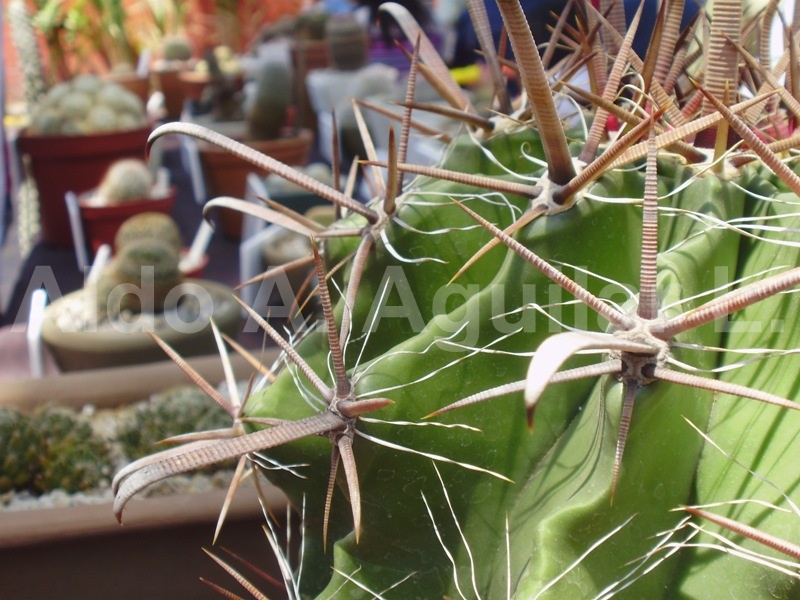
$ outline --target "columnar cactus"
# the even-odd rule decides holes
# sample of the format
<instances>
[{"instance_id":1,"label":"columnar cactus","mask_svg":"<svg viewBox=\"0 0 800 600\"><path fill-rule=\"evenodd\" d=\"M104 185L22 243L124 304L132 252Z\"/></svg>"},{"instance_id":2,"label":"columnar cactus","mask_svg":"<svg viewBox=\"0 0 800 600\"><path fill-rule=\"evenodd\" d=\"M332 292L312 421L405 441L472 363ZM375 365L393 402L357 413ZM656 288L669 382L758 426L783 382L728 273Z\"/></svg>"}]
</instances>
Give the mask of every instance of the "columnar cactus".
<instances>
[{"instance_id":1,"label":"columnar cactus","mask_svg":"<svg viewBox=\"0 0 800 600\"><path fill-rule=\"evenodd\" d=\"M215 461L256 453L274 467L267 473L304 513L304 559L289 583L290 597L425 598L792 598L797 594L797 567L776 557L800 532L796 460L798 340L798 247L794 238L800 179L782 159L797 139L764 144L772 96L796 116L798 101L755 65L763 85L750 103L725 100L741 81L716 82L719 69L698 84L684 75L695 71L686 57L692 35L678 36L682 3L664 3L647 57L630 51L641 12L620 32L587 2L579 3L580 29L557 24L554 43L577 49L559 68L558 89L568 89L587 104L571 127L564 126L534 39L516 0L499 0L525 96L491 118L482 117L453 83L423 37L411 73L427 75L468 125L469 131L452 142L437 169L404 162L413 103L408 102L397 149L393 137L385 163L369 155L368 166L388 168L375 200L363 206L334 188L318 185L282 164L192 125L170 124L152 134L186 133L223 145L257 165L316 192L349 213L323 232L265 207L259 214L318 240L313 254L323 318L291 344L256 314L252 315L287 356L281 372L251 395L245 407L247 434L236 420L232 439L221 435L201 452L190 445L147 463L133 463L115 479L117 516L129 498L152 481ZM414 41L420 35L408 13L392 2L383 7ZM587 63L592 92L571 84L568 76ZM715 3L716 27L738 11L724 1ZM699 132L714 127L713 150L691 144ZM677 84L695 85L696 96L676 95ZM483 3L469 2L479 24ZM500 66L492 63L494 81L503 82ZM624 124L612 134L608 116ZM734 40L721 26L715 35ZM724 515L725 524L702 515Z\"/></svg>"},{"instance_id":2,"label":"columnar cactus","mask_svg":"<svg viewBox=\"0 0 800 600\"><path fill-rule=\"evenodd\" d=\"M328 19L325 29L329 47L330 63L333 68L347 71L359 69L366 64L369 44L369 37L365 26L361 24L355 16L351 14L335 15Z\"/></svg>"},{"instance_id":3,"label":"columnar cactus","mask_svg":"<svg viewBox=\"0 0 800 600\"><path fill-rule=\"evenodd\" d=\"M44 73L37 38L25 0L12 0L7 3L7 16L13 43L18 56L18 63L22 69L25 100L30 108L38 105L45 93Z\"/></svg>"},{"instance_id":4,"label":"columnar cactus","mask_svg":"<svg viewBox=\"0 0 800 600\"><path fill-rule=\"evenodd\" d=\"M266 63L262 68L257 77L257 87L252 104L247 115L247 136L249 140L268 140L280 137L282 130L287 124L288 113L291 102L292 79L289 67L283 63L271 61Z\"/></svg>"}]
</instances>

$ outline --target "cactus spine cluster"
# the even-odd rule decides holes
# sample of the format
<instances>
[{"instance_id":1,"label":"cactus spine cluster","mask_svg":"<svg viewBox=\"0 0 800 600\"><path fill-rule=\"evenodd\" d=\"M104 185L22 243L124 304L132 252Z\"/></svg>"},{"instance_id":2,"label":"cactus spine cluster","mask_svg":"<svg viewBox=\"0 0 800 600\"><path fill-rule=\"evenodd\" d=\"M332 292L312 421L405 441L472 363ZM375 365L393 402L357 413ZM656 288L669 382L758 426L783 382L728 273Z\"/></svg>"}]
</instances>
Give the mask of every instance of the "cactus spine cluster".
<instances>
[{"instance_id":1,"label":"cactus spine cluster","mask_svg":"<svg viewBox=\"0 0 800 600\"><path fill-rule=\"evenodd\" d=\"M308 597L401 598L794 598L798 592L797 564L781 562L779 553L800 536L797 502L798 358L800 258L796 237L800 180L783 154L798 144L797 138L764 144L760 125L781 114L765 113L774 95L796 116L798 101L761 70L753 103L736 104L740 48L730 72L710 68L702 83L690 80L693 29L679 36L683 3L663 3L654 42L644 58L630 52L639 12L626 32L621 2L599 14L589 2L578 2L580 28L559 21L566 45L587 50L562 64L564 81L587 60L593 92L569 85L585 103L585 128L565 129L519 2L498 0L527 98L510 105L496 87L501 114L484 120L449 81L435 56L421 49L425 70L473 129L451 143L438 169L405 164L402 145L389 147L388 174L377 197L366 208L332 188L313 189L350 213L319 237L321 260L316 262L324 318L291 346L266 322L259 323L292 362L249 398L245 413L270 425L214 444L215 456L229 458L260 450L278 465L308 464L300 477L290 468L267 473L305 514L303 564L294 581ZM148 465L135 465L118 481L117 510L151 479L206 465L210 459L188 447L159 459L158 477ZM709 48L735 45L741 34L742 3L715 1ZM416 40L407 12L392 2L383 7ZM250 157L291 181L303 181L296 173L261 156ZM700 509L765 532L763 537L704 517ZM693 143L699 132L713 127L714 153ZM187 133L212 139L198 130L169 124L152 134ZM728 147L730 128L748 148ZM626 125L610 134L609 113ZM697 95L676 94L686 83Z\"/></svg>"}]
</instances>

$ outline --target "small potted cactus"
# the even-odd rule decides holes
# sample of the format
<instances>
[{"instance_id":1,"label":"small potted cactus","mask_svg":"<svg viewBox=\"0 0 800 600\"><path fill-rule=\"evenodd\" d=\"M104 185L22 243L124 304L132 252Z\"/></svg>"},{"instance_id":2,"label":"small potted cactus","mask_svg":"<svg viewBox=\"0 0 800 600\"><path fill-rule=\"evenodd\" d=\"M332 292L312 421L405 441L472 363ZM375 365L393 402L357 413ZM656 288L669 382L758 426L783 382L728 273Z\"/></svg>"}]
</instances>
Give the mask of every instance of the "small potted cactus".
<instances>
[{"instance_id":1,"label":"small potted cactus","mask_svg":"<svg viewBox=\"0 0 800 600\"><path fill-rule=\"evenodd\" d=\"M37 185L40 207L42 238L45 243L58 246L73 246L64 196L67 191L83 192L97 186L103 175L112 163L123 158L143 158L145 144L150 128L143 105L139 98L116 83L105 81L94 75L85 74L52 86L32 112L30 125L18 138L19 152L30 158L30 172Z\"/></svg>"},{"instance_id":2,"label":"small potted cactus","mask_svg":"<svg viewBox=\"0 0 800 600\"><path fill-rule=\"evenodd\" d=\"M186 37L179 35L172 35L164 38L161 50L161 56L154 64L155 80L158 88L164 94L164 105L167 120L179 120L183 108L185 97L184 87L180 80L180 73L193 69L193 52L190 42Z\"/></svg>"},{"instance_id":3,"label":"small potted cactus","mask_svg":"<svg viewBox=\"0 0 800 600\"><path fill-rule=\"evenodd\" d=\"M176 196L176 187L167 185L164 176L154 177L146 163L140 159L129 158L119 160L110 166L97 189L82 195L79 199L81 218L84 234L92 253L96 253L102 244L113 244L117 232L125 221L136 214L144 212L158 212L170 215Z\"/></svg>"},{"instance_id":4,"label":"small potted cactus","mask_svg":"<svg viewBox=\"0 0 800 600\"><path fill-rule=\"evenodd\" d=\"M216 347L211 325L212 318L221 331L235 337L239 324L239 307L230 288L219 283L185 277L181 269L182 242L180 232L172 219L160 213L141 213L124 222L115 237L113 258L96 277L89 277L84 288L60 298L46 308L42 328L42 338L62 371L69 371L118 366L164 360L164 352L152 338L150 332L174 347L194 356L212 353Z\"/></svg>"},{"instance_id":5,"label":"small potted cactus","mask_svg":"<svg viewBox=\"0 0 800 600\"><path fill-rule=\"evenodd\" d=\"M307 164L313 140L312 130L296 127L293 122L294 107L291 99L292 75L288 66L278 62L266 62L258 75L254 97L243 121L209 123L210 127L234 138L261 152L289 165L302 166ZM222 150L214 145L201 142L197 144L200 151L200 158L210 195L244 198L247 174L254 169L243 160ZM223 235L237 239L241 232L241 214L224 210L221 214Z\"/></svg>"}]
</instances>

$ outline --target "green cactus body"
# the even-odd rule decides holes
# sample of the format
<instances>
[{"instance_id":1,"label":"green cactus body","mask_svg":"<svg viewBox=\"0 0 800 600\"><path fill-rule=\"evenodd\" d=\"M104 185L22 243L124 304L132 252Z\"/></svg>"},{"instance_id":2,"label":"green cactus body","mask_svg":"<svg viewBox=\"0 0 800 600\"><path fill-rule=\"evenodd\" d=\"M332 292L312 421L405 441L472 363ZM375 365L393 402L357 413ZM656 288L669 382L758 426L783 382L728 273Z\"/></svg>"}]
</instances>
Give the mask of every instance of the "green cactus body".
<instances>
[{"instance_id":1,"label":"green cactus body","mask_svg":"<svg viewBox=\"0 0 800 600\"><path fill-rule=\"evenodd\" d=\"M4 409L0 413L0 437L4 446L4 455L0 471L0 492L17 491L26 491L39 494L59 489L72 493L93 489L109 477L112 467L107 444L95 435L89 424L67 409L51 407L32 415L28 415Z\"/></svg>"},{"instance_id":2,"label":"green cactus body","mask_svg":"<svg viewBox=\"0 0 800 600\"><path fill-rule=\"evenodd\" d=\"M522 109L479 129L494 131L455 138L441 163L456 174L405 165L403 193L373 200L374 213L359 211L332 226L361 233L346 239L325 236L318 242L328 270L345 263L327 287L336 304L312 330L293 343L290 359L275 379L248 398L246 416L269 419L269 429L245 421L257 434L216 442L230 456L260 450L277 464L304 465L300 477L289 469L264 471L304 512L303 572L296 574L300 596L324 598L655 598L796 598L799 588L796 563L774 561L779 551L685 509L700 506L793 543L800 537L797 456L799 369L797 204L800 182L762 143L718 101L725 92L705 96L749 147L722 157L729 132L718 124L717 164L693 164L700 153L684 144L698 134L647 81L621 135L610 134L600 116L612 100L625 113L624 60L602 85L617 77L605 99L592 99L599 128L562 136L560 117L547 89L537 97L525 59L538 56L534 39L520 45L524 23L511 21L508 30L538 132ZM452 282L454 275L490 240L503 241ZM497 1L506 19L524 19L513 0ZM340 354L335 334L345 316L353 317ZM537 184L499 193L499 180ZM360 281L350 308L343 299L357 273ZM372 243L361 271L351 255ZM136 481L117 497L121 506L138 490ZM475 396L502 384L501 392L475 401ZM605 74L609 49L593 67ZM442 409L466 398L474 400L446 413ZM764 162L741 166L754 152ZM653 70L667 70L674 56L662 61ZM516 224L525 223L508 235L496 231ZM180 471L169 456L160 464ZM161 134L189 131L166 126ZM463 174L487 175L479 183ZM277 343L280 335L263 326Z\"/></svg>"},{"instance_id":3,"label":"green cactus body","mask_svg":"<svg viewBox=\"0 0 800 600\"><path fill-rule=\"evenodd\" d=\"M164 38L162 46L162 56L165 61L189 61L192 57L192 50L188 39L183 36L174 35Z\"/></svg>"},{"instance_id":4,"label":"green cactus body","mask_svg":"<svg viewBox=\"0 0 800 600\"><path fill-rule=\"evenodd\" d=\"M62 489L69 493L88 490L96 488L101 481L108 478L111 472L111 463L106 442L95 436L89 424L78 419L67 409L52 408L44 411L36 417L37 425L42 441L41 471L36 480L36 487L42 492L58 489Z\"/></svg>"},{"instance_id":5,"label":"green cactus body","mask_svg":"<svg viewBox=\"0 0 800 600\"><path fill-rule=\"evenodd\" d=\"M274 62L267 62L258 75L256 93L247 116L247 137L251 140L264 140L275 139L279 137L283 128L287 125L287 116L290 103L292 84L290 69L285 64Z\"/></svg>"},{"instance_id":6,"label":"green cactus body","mask_svg":"<svg viewBox=\"0 0 800 600\"><path fill-rule=\"evenodd\" d=\"M131 217L124 222L115 236L114 245L116 251L118 252L129 243L144 239L155 239L166 243L173 248L176 252L180 252L182 245L182 240L179 228L173 218L162 213L154 212L144 212Z\"/></svg>"},{"instance_id":7,"label":"green cactus body","mask_svg":"<svg viewBox=\"0 0 800 600\"><path fill-rule=\"evenodd\" d=\"M464 462L464 444L480 466L500 472L517 483L504 483L448 465L439 467L456 514L470 515L461 525L467 538L496 549L491 554L502 562L504 520L508 514L512 528L512 576L518 583L518 597L531 597L603 532L612 529L644 499L636 490L645 476L660 478L664 471L650 463L637 463L641 473L626 465L613 508L608 502L612 451L618 412L619 388L610 380L599 383L594 393L586 382L556 385L540 402L533 436L527 435L518 401L506 400L504 406L472 407L442 420L475 424L482 433L445 433L371 425L364 429L378 438ZM432 277L442 286L460 262L452 255L448 264L405 265L406 279L424 314L425 329L419 333L381 322L378 346L364 354L377 357L358 368L358 396L385 389L396 405L380 414L386 420L415 420L449 403L500 382L523 379L528 360L517 355L494 359L458 351L459 336L447 342L464 322L480 322L480 334L466 344L471 348L489 347L495 352L522 353L536 347L550 333L550 322L539 315L527 328L535 331L501 335L491 318L529 302L553 303L553 285L515 256L499 251L474 267L481 290L454 308L428 312L435 292ZM434 537L421 496L441 504L443 491L430 460L360 441L359 474L363 481L383 481L374 490L375 498L362 498L370 528L356 545L349 536L337 547L334 560L339 570L346 573L360 565L360 581L372 589L381 588L404 565L411 570L452 569ZM645 513L650 535L674 525L681 517L664 510L690 501L692 477L703 441L682 422L681 414L704 424L711 406L707 394L684 395L676 406L668 384L655 384L638 404L630 444L643 446L639 452L689 467L651 489L667 489L635 510ZM620 256L620 250L632 242L627 236L638 230L636 209L583 203L572 210L534 223L524 243L544 255L597 272L613 280L636 285L638 256ZM680 275L689 261L702 272L734 262L738 237L719 233L716 240L700 236L693 245L662 255L661 288L669 298L691 295ZM247 405L252 414L298 419L309 414L303 401L287 402L295 381L287 374ZM735 213L743 195L709 175L672 200L681 208L707 208L708 198ZM444 234L429 243L406 231L388 238L400 248L414 248L422 255L446 256L448 239L464 241L465 232ZM592 192L610 198L641 196L641 180L623 173L606 176ZM606 555L618 560L621 546L630 560L649 547L648 535L637 527ZM327 464L318 462L319 476L310 477L308 486L280 479L281 485L310 499L324 496L320 487ZM492 576L505 568L486 559L477 567L482 589L505 586L504 580ZM694 228L686 221L666 232L661 241L663 249L692 235ZM665 163L663 187L672 189L689 175L687 170ZM537 471L536 465L554 452L568 460L566 470ZM429 181L408 197L449 186L450 194L462 198L456 185ZM648 580L634 590L656 590L672 577L666 568L659 577ZM314 348L304 355L324 360L325 342L306 340L300 348ZM433 212L452 225L457 209L452 205ZM553 597L576 591L574 578L567 578ZM408 198L399 213L404 221L417 210ZM556 522L559 531L570 530L571 548L548 525ZM380 298L378 291L365 281L362 299ZM368 270L383 278L387 264L376 261ZM703 334L701 342L715 346L720 337L712 332ZM566 305L559 316L565 322L578 322ZM416 535L400 532L408 527L409 513L414 514ZM346 582L335 576L325 589L328 593ZM422 576L414 581L431 593L431 581ZM608 571L608 584L620 575L608 565L600 565ZM664 454L646 451L648 443L663 449ZM437 518L449 523L446 513L438 512ZM529 566L531 556L546 557ZM449 250L455 254L469 251L462 247ZM375 562L375 571L367 573L366 565ZM296 457L296 445L285 449ZM458 557L466 569L468 556ZM498 305L501 289L506 304ZM412 548L419 562L409 558ZM656 423L673 423L663 429Z\"/></svg>"},{"instance_id":8,"label":"green cactus body","mask_svg":"<svg viewBox=\"0 0 800 600\"><path fill-rule=\"evenodd\" d=\"M150 170L145 162L137 159L123 159L112 164L104 176L98 189L98 196L105 204L116 204L128 201L146 199L150 197L153 180Z\"/></svg>"},{"instance_id":9,"label":"green cactus body","mask_svg":"<svg viewBox=\"0 0 800 600\"><path fill-rule=\"evenodd\" d=\"M7 409L0 409L0 439L4 448L0 470L0 493L4 493L14 490L23 490L32 489L34 480L36 476L40 450L40 435L31 423L29 418L21 413Z\"/></svg>"},{"instance_id":10,"label":"green cactus body","mask_svg":"<svg viewBox=\"0 0 800 600\"><path fill-rule=\"evenodd\" d=\"M333 68L347 71L359 69L365 65L367 61L369 40L365 27L358 21L353 14L333 15L326 23L325 31L329 46L330 61Z\"/></svg>"},{"instance_id":11,"label":"green cactus body","mask_svg":"<svg viewBox=\"0 0 800 600\"><path fill-rule=\"evenodd\" d=\"M178 266L180 257L178 252L167 242L155 239L143 239L129 242L119 249L112 263L108 267L108 282L98 286L98 295L103 290L108 290L108 297L100 296L101 305L105 301L110 315L125 309L135 312L156 312L164 309L170 293L182 282L183 278ZM142 295L132 293L141 290Z\"/></svg>"},{"instance_id":12,"label":"green cactus body","mask_svg":"<svg viewBox=\"0 0 800 600\"><path fill-rule=\"evenodd\" d=\"M147 121L143 104L137 96L116 83L103 81L94 75L80 75L70 81L58 84L51 88L31 115L31 133L46 134L79 135L102 133L143 127Z\"/></svg>"}]
</instances>

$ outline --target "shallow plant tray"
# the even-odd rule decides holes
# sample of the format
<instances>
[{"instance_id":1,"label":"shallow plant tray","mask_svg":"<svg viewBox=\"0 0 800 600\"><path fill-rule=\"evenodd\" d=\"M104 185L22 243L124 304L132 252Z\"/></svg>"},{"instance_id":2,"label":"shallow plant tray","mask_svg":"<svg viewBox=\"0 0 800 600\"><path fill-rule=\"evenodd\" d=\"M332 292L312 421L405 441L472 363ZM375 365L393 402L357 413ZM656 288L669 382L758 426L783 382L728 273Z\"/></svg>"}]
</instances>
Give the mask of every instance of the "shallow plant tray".
<instances>
[{"instance_id":1,"label":"shallow plant tray","mask_svg":"<svg viewBox=\"0 0 800 600\"><path fill-rule=\"evenodd\" d=\"M211 491L199 493L184 493L131 500L125 509L123 526L116 522L110 502L72 506L25 510L0 510L0 548L8 548L96 535L121 535L143 530L201 523L208 531L209 543L226 494L227 489L216 489ZM262 515L255 487L243 484L235 496L228 513L230 521ZM281 510L286 506L286 497L274 486L262 485L271 508Z\"/></svg>"}]
</instances>

